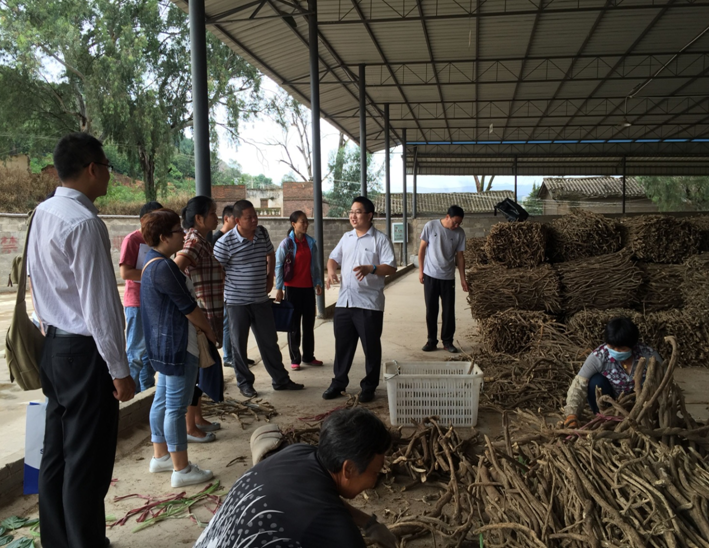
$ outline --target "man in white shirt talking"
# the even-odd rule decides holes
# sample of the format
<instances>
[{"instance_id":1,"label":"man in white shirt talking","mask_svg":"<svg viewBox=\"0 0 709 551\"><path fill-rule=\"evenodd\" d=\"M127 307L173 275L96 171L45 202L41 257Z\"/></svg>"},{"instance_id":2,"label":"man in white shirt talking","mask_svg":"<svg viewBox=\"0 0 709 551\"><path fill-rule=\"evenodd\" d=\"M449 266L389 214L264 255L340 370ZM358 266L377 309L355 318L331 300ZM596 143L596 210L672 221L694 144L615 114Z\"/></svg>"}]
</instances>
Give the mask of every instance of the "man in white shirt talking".
<instances>
[{"instance_id":1,"label":"man in white shirt talking","mask_svg":"<svg viewBox=\"0 0 709 551\"><path fill-rule=\"evenodd\" d=\"M356 197L348 214L353 230L344 234L339 243L331 253L327 265L328 274L325 288L338 281L337 268L341 266L341 287L336 305L333 323L336 342L336 353L334 365L334 377L329 388L323 394L324 400L340 397L349 383L348 375L354 358L358 340L360 340L366 357L366 376L361 382L360 402L369 402L374 399L379 380L381 361L381 337L383 326L384 296L384 276L396 273L396 262L393 247L388 237L373 227L374 205L367 197Z\"/></svg>"},{"instance_id":2,"label":"man in white shirt talking","mask_svg":"<svg viewBox=\"0 0 709 551\"><path fill-rule=\"evenodd\" d=\"M98 139L84 133L73 133L62 138L54 150L54 164L62 184L52 197L37 207L30 232L28 250L28 270L31 275L33 301L46 336L40 367L42 389L47 398L46 426L39 480L39 511L42 523L41 538L42 547L107 547L104 500L111 482L118 434L119 402L133 399L135 389L126 354L125 320L111 258L109 233L93 202L106 194L112 168Z\"/></svg>"},{"instance_id":3,"label":"man in white shirt talking","mask_svg":"<svg viewBox=\"0 0 709 551\"><path fill-rule=\"evenodd\" d=\"M423 228L418 256L419 262L419 278L424 287L424 294L426 307L427 341L422 350L427 352L436 350L438 341L437 337L439 301L442 305L442 317L441 340L445 349L451 353L457 353L458 349L453 344L455 329L455 276L456 266L460 274L462 290L468 293L468 287L466 282L464 253L466 242L465 231L460 227L465 213L461 207L454 205L448 209L446 216L442 219L429 221Z\"/></svg>"}]
</instances>

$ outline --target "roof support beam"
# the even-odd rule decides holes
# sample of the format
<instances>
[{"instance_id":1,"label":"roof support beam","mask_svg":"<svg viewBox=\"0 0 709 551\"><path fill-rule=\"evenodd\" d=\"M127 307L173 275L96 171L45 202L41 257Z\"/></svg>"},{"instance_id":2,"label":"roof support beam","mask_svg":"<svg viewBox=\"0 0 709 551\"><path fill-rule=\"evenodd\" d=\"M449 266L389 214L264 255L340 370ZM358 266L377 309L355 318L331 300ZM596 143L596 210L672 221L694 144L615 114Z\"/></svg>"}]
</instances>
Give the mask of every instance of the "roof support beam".
<instances>
[{"instance_id":1,"label":"roof support beam","mask_svg":"<svg viewBox=\"0 0 709 551\"><path fill-rule=\"evenodd\" d=\"M480 45L480 16L479 18L481 4L481 0L476 0L476 8L475 29L475 84L475 97L476 105L475 118L476 128L478 126L479 112L479 89L478 85L479 81L479 67ZM474 135L477 142L478 137L477 128Z\"/></svg>"},{"instance_id":2,"label":"roof support beam","mask_svg":"<svg viewBox=\"0 0 709 551\"><path fill-rule=\"evenodd\" d=\"M362 63L359 67L359 97L360 107L359 111L360 133L360 173L361 195L367 198L367 136L366 132L367 126L367 118L365 94L366 94L366 78L365 80L366 67Z\"/></svg>"}]
</instances>

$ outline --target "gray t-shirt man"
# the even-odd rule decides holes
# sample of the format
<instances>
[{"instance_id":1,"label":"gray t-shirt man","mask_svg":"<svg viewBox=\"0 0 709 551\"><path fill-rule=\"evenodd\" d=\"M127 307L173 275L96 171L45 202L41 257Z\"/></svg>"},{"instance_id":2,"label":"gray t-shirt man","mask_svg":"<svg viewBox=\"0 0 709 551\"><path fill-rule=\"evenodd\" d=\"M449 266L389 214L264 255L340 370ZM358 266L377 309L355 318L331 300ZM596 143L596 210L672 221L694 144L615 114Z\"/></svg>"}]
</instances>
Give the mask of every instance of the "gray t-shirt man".
<instances>
[{"instance_id":1,"label":"gray t-shirt man","mask_svg":"<svg viewBox=\"0 0 709 551\"><path fill-rule=\"evenodd\" d=\"M455 276L457 252L465 252L466 237L464 230L459 227L451 230L444 227L440 220L431 220L424 226L421 236L421 240L427 243L423 270L424 274L430 277L443 280L454 280Z\"/></svg>"}]
</instances>

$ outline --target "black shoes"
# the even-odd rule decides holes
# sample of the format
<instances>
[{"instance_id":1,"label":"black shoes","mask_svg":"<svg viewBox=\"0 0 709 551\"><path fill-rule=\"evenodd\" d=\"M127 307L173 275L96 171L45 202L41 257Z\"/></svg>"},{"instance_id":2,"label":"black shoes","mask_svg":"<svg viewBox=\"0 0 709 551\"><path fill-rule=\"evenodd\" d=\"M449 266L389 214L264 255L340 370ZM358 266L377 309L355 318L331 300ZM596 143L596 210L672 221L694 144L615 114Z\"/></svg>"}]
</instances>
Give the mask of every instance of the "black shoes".
<instances>
[{"instance_id":1,"label":"black shoes","mask_svg":"<svg viewBox=\"0 0 709 551\"><path fill-rule=\"evenodd\" d=\"M435 351L437 348L436 344L434 344L427 342L422 348L423 351L426 352Z\"/></svg>"},{"instance_id":2,"label":"black shoes","mask_svg":"<svg viewBox=\"0 0 709 551\"><path fill-rule=\"evenodd\" d=\"M446 349L449 353L453 353L454 354L459 352L459 351L451 342L450 344L444 345L445 351Z\"/></svg>"},{"instance_id":3,"label":"black shoes","mask_svg":"<svg viewBox=\"0 0 709 551\"><path fill-rule=\"evenodd\" d=\"M322 395L323 399L328 400L338 398L343 396L343 390L337 388L331 385Z\"/></svg>"},{"instance_id":4,"label":"black shoes","mask_svg":"<svg viewBox=\"0 0 709 551\"><path fill-rule=\"evenodd\" d=\"M362 390L359 395L359 402L361 403L365 403L372 402L375 398L375 391L373 390Z\"/></svg>"},{"instance_id":5,"label":"black shoes","mask_svg":"<svg viewBox=\"0 0 709 551\"><path fill-rule=\"evenodd\" d=\"M247 364L250 365L254 365L255 363L256 362L252 359L247 358Z\"/></svg>"},{"instance_id":6,"label":"black shoes","mask_svg":"<svg viewBox=\"0 0 709 551\"><path fill-rule=\"evenodd\" d=\"M274 390L280 391L283 390L303 390L304 388L304 384L299 384L292 381L289 381L288 383L280 385L273 385Z\"/></svg>"},{"instance_id":7,"label":"black shoes","mask_svg":"<svg viewBox=\"0 0 709 551\"><path fill-rule=\"evenodd\" d=\"M258 395L252 385L246 384L244 386L240 387L240 391L242 395L248 398L251 398L259 396Z\"/></svg>"}]
</instances>

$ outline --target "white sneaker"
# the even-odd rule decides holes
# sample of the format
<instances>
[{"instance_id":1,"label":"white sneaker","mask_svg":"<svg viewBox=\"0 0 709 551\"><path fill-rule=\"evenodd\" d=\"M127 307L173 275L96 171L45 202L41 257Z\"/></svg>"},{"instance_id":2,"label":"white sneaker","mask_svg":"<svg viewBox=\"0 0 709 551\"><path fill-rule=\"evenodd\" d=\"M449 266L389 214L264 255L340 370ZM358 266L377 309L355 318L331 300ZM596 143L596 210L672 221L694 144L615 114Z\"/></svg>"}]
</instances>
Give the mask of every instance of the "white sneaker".
<instances>
[{"instance_id":1,"label":"white sneaker","mask_svg":"<svg viewBox=\"0 0 709 551\"><path fill-rule=\"evenodd\" d=\"M152 457L150 463L149 472L154 473L172 471L173 469L173 464L171 458L172 457L168 454L162 458L158 458Z\"/></svg>"},{"instance_id":2,"label":"white sneaker","mask_svg":"<svg viewBox=\"0 0 709 551\"><path fill-rule=\"evenodd\" d=\"M173 471L171 479L171 486L175 488L197 484L203 483L212 479L214 476L211 470L201 469L196 465L190 463L189 466L190 470L186 472L178 471Z\"/></svg>"}]
</instances>

